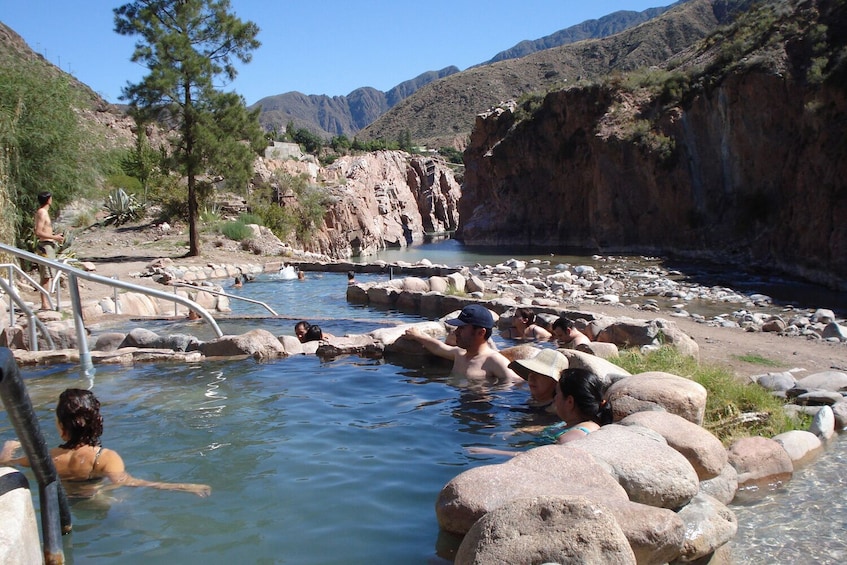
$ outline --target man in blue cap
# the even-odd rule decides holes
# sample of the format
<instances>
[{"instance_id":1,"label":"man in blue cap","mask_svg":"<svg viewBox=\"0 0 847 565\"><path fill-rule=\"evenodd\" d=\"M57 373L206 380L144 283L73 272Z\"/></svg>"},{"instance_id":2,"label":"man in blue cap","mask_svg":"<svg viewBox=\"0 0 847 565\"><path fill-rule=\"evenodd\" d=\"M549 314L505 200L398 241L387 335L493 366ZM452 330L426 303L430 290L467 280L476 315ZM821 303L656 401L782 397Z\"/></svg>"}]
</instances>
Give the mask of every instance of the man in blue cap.
<instances>
[{"instance_id":1,"label":"man in blue cap","mask_svg":"<svg viewBox=\"0 0 847 565\"><path fill-rule=\"evenodd\" d=\"M456 326L455 335L457 346L450 346L433 337L423 333L419 329L412 327L406 331L406 336L420 342L429 352L444 358L454 360L452 374L461 375L473 380L486 379L509 382L522 382L521 378L509 367L509 360L499 352L488 344L495 321L490 311L480 304L469 304L462 309L458 317L445 321L449 325Z\"/></svg>"}]
</instances>

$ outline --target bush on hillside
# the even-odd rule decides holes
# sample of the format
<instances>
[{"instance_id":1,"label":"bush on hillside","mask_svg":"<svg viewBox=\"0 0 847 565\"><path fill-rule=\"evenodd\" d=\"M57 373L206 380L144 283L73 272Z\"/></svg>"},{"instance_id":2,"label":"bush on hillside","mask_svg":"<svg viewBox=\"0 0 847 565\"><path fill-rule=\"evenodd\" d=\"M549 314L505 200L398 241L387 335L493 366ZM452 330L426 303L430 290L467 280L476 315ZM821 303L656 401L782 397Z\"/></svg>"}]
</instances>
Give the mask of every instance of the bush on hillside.
<instances>
[{"instance_id":1,"label":"bush on hillside","mask_svg":"<svg viewBox=\"0 0 847 565\"><path fill-rule=\"evenodd\" d=\"M241 241L250 237L253 235L252 229L240 221L231 221L229 222L225 222L221 227L221 233L231 240L237 241Z\"/></svg>"}]
</instances>

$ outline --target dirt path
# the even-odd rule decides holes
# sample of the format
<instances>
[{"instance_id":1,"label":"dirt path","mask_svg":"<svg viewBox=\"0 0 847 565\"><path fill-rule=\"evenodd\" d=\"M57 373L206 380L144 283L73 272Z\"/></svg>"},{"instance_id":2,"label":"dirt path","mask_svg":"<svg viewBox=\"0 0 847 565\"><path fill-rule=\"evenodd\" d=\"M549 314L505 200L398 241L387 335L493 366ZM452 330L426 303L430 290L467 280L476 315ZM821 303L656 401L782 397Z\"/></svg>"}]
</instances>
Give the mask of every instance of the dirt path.
<instances>
[{"instance_id":1,"label":"dirt path","mask_svg":"<svg viewBox=\"0 0 847 565\"><path fill-rule=\"evenodd\" d=\"M714 363L730 368L741 377L773 371L805 369L806 374L836 368L847 372L847 345L795 337L784 337L773 333L749 332L740 329L714 327L686 318L673 317L670 312L646 313L621 305L609 306L592 305L579 308L613 316L625 316L650 319L660 317L673 321L686 333L695 339L699 345L701 362ZM203 257L184 257L188 249L187 229L175 227L166 235L152 225L136 225L117 228L95 228L77 234L72 247L77 258L95 263L97 274L162 289L149 278L136 278L131 275L142 272L153 259L169 257L179 264L190 265L255 263L260 264L279 258L260 256L240 249L239 244L215 234L201 234ZM81 288L82 298L99 298L110 293L101 286L88 284ZM756 356L772 361L773 365L756 364L742 359L745 355Z\"/></svg>"}]
</instances>

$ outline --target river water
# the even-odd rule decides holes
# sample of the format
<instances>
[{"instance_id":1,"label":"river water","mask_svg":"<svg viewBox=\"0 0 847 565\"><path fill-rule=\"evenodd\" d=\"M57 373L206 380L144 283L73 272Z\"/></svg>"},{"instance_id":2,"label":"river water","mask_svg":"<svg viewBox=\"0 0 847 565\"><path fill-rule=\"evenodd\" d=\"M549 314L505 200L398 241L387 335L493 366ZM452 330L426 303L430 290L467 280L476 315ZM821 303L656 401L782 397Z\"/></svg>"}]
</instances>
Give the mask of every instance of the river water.
<instances>
[{"instance_id":1,"label":"river water","mask_svg":"<svg viewBox=\"0 0 847 565\"><path fill-rule=\"evenodd\" d=\"M68 563L254 563L449 563L458 540L439 532L434 510L435 499L446 482L466 469L502 459L467 454L466 446L517 447L522 442L508 433L534 421L524 409L527 389L477 390L449 376L449 366L421 358L374 360L346 357L326 362L308 355L261 363L251 360L194 364L140 364L130 368L97 366L92 388L102 402L105 421L104 445L120 452L132 474L150 480L211 484L213 494L205 500L179 492L124 488L96 498L73 502L74 533L64 538ZM832 563L844 561L843 525L847 512L840 497L841 465L847 444L839 442L818 463L795 476L785 490L753 506L735 507L741 524L733 550L738 563ZM310 273L306 281L283 281L268 274L234 292L269 303L284 319L220 320L224 333L240 333L258 325L278 334L293 334L293 321L300 318L316 322L333 334L362 333L389 324L419 320L416 316L346 304L346 275ZM90 385L80 380L76 366L53 366L23 371L49 446L58 443L51 413L60 392L66 387ZM160 333L193 333L203 339L204 325L196 322L144 324ZM261 315L253 306L234 302L234 314ZM0 440L14 435L6 417L0 417ZM379 280L377 275L358 275L360 281Z\"/></svg>"}]
</instances>

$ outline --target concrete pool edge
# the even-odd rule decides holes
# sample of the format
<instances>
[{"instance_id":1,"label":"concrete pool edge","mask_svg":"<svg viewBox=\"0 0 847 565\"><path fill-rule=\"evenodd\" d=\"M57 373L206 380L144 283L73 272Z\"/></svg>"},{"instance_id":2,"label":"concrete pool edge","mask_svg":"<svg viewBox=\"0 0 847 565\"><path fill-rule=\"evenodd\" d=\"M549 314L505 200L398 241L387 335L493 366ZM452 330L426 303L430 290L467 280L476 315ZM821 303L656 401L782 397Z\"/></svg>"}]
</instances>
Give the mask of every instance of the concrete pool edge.
<instances>
[{"instance_id":1,"label":"concrete pool edge","mask_svg":"<svg viewBox=\"0 0 847 565\"><path fill-rule=\"evenodd\" d=\"M29 488L29 483L24 475L15 469L7 467L0 467L0 524L4 524L0 529L0 563L39 563L43 561L38 527L36 521L32 494Z\"/></svg>"}]
</instances>

